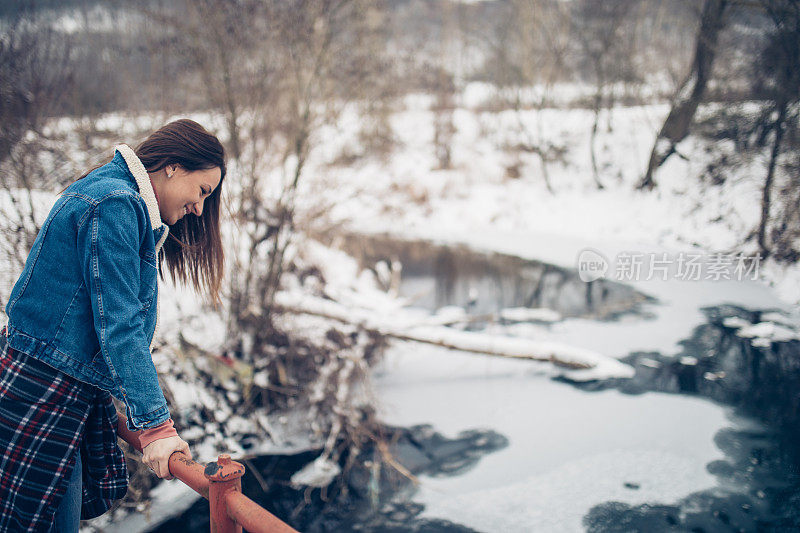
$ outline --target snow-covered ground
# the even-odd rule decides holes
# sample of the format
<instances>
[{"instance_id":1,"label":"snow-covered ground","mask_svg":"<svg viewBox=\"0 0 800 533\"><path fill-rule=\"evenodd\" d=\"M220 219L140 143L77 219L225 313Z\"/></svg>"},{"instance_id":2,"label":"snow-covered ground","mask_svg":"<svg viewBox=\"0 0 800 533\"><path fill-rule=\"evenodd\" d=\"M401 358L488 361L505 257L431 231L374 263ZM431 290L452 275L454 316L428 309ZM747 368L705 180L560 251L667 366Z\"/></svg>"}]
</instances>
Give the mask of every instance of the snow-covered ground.
<instances>
[{"instance_id":1,"label":"snow-covered ground","mask_svg":"<svg viewBox=\"0 0 800 533\"><path fill-rule=\"evenodd\" d=\"M318 132L319 150L303 181L304 199L310 210L321 201L332 206L320 224L343 223L358 231L388 233L446 241L470 242L574 267L580 248L609 245L613 248L646 253L663 251L707 254L734 251L756 254L752 243L741 244L759 222L761 185L767 162L758 158L728 174L723 184L713 186L704 174L713 154L733 150L727 143L709 144L690 136L677 150L689 160L673 155L655 176L659 187L648 192L634 190L647 162L654 138L669 108L663 105L616 108L603 114L596 144L601 191L593 184L589 142L593 116L588 109L554 109L490 112L480 106L492 95L490 90L478 84L468 87L453 115L452 169L439 170L433 144L433 115L428 109L431 100L424 96L408 97L391 121L399 146L386 161L368 157L347 167L326 166L342 152L359 154L357 114L346 111L335 126ZM800 302L800 268L766 262L759 265L760 278L775 287L780 298L793 306ZM543 168L537 156L502 148L522 142L542 146L560 146L566 151L562 161L547 163L547 172L554 194L545 187ZM506 177L509 167L519 164L519 178ZM500 233L511 236L501 242L495 241Z\"/></svg>"}]
</instances>

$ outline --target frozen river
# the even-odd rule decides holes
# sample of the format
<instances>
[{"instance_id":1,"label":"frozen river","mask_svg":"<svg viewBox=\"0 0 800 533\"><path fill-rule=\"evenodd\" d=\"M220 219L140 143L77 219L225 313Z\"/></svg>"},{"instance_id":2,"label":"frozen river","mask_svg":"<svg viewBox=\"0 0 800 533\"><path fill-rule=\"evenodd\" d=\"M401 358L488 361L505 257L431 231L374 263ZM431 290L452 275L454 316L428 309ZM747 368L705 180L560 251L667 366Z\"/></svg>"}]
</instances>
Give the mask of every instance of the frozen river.
<instances>
[{"instance_id":1,"label":"frozen river","mask_svg":"<svg viewBox=\"0 0 800 533\"><path fill-rule=\"evenodd\" d=\"M414 343L396 343L375 373L383 421L393 425L429 424L451 439L466 430L490 429L508 438L509 446L484 456L472 469L454 476L422 475L413 501L425 506L420 517L439 518L480 531L544 531L627 530L618 520L634 515L648 531L688 524L686 516L699 501L715 500L715 504L698 511L693 523L702 523L703 530L725 529L731 514L751 512L746 494L758 492L751 480L729 474L718 475L724 464L735 470L742 457L728 457L731 446L748 449L749 443L738 436L765 432L761 423L731 406L697 394L697 385L689 385L690 391L653 392L665 378L636 378L643 385L636 395L621 391L618 387L592 389L552 378L558 373L551 365L456 352ZM692 371L698 360L681 348L693 334L708 337L694 331L708 321L703 308L732 303L747 309L787 309L767 288L757 283L740 281L688 282L651 280L630 285L655 299L612 321L577 315L549 324L490 325L486 331L554 340L600 351L620 359L635 351L639 355L627 361L641 369L664 367L664 360L677 360L668 379L682 387L681 362ZM407 279L407 287L442 286L442 279ZM456 277L443 282L458 295L460 280ZM699 382L717 379L700 371ZM661 363L645 356L645 351L661 358ZM605 509L616 510L604 518Z\"/></svg>"},{"instance_id":2,"label":"frozen river","mask_svg":"<svg viewBox=\"0 0 800 533\"><path fill-rule=\"evenodd\" d=\"M503 238L488 239L486 249L479 247L480 235L472 234L473 247L358 237L349 251L368 269L383 258L404 264L400 292L418 307L413 317L450 307L435 320L457 315L458 308L469 315L495 318L456 322L451 328L492 336L512 336L593 350L631 366L633 378L607 377L576 383L565 370L546 363L453 351L427 344L394 340L373 372L377 412L396 462L407 467L420 483L415 489L375 448L362 448L358 466L345 479L351 495L341 500L316 500L295 520L302 531L566 532L786 530L799 523L800 491L797 420L800 379L796 319L768 288L756 282L711 282L647 281L622 284L611 281L587 287L557 250L571 244L560 238L555 245L511 236L551 255L537 259L517 245L518 255L503 254ZM287 514L302 504L303 494L279 483L316 456L311 452L254 458L253 463L271 486L263 495L259 483L245 479L248 492L267 506ZM158 531L189 531L206 526L208 509L201 502L193 511L162 525ZM525 319L519 307L548 308ZM497 311L511 306L519 312L504 315ZM393 319L401 323L407 312L398 310ZM614 249L601 250L613 258Z\"/></svg>"},{"instance_id":3,"label":"frozen river","mask_svg":"<svg viewBox=\"0 0 800 533\"><path fill-rule=\"evenodd\" d=\"M610 500L634 504L656 501L672 502L692 492L715 486L717 480L705 470L708 463L723 457L714 443L714 434L732 423L729 409L700 398L658 393L627 395L615 390L588 392L550 379L551 372L543 365L449 352L442 349L408 344L393 349L376 379L384 407L383 419L392 424L406 426L428 422L450 438L467 429L488 428L507 436L510 446L484 457L470 472L454 477L422 477L420 489L414 500L425 505L424 515L448 520L482 531L582 531L582 519L594 505Z\"/></svg>"}]
</instances>

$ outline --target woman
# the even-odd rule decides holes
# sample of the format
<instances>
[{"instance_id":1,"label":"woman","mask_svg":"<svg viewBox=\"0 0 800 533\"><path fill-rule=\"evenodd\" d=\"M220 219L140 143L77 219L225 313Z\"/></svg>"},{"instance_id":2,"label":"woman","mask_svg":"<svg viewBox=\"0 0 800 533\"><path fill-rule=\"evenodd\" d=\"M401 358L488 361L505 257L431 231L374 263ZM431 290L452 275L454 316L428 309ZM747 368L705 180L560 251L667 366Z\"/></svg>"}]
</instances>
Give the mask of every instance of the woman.
<instances>
[{"instance_id":1,"label":"woman","mask_svg":"<svg viewBox=\"0 0 800 533\"><path fill-rule=\"evenodd\" d=\"M194 121L183 119L165 125L133 150L125 145L117 146L112 160L82 176L62 192L41 228L7 303L8 326L0 338L0 531L78 531L79 520L92 518L106 512L127 490L125 463L116 441L117 416L110 394L125 404L128 429L139 430L144 462L160 477L169 479L168 458L175 450L190 454L187 444L175 431L149 350L157 328L157 275L164 260L173 278L205 291L217 303L223 262L219 223L221 185L225 175L224 150L218 139Z\"/></svg>"}]
</instances>

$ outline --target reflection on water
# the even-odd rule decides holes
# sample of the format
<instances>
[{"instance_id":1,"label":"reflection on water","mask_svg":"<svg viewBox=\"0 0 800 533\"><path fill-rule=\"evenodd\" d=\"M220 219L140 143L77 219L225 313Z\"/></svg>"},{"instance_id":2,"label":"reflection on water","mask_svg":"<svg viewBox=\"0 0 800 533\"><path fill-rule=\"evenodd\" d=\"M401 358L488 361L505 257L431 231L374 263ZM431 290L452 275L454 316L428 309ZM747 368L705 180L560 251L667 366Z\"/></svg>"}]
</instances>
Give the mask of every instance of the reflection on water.
<instances>
[{"instance_id":1,"label":"reflection on water","mask_svg":"<svg viewBox=\"0 0 800 533\"><path fill-rule=\"evenodd\" d=\"M384 267L393 263L402 265L399 288L400 294L412 300L413 305L433 310L446 306L461 306L473 315L495 313L505 308L545 308L557 311L562 317L587 317L604 320L614 319L624 314L638 311L642 303L654 300L626 285L607 280L599 280L589 283L581 281L574 270L498 253L480 253L463 246L442 246L426 241L397 241L388 236L343 236L340 246L359 261L361 267L373 269Z\"/></svg>"},{"instance_id":2,"label":"reflection on water","mask_svg":"<svg viewBox=\"0 0 800 533\"><path fill-rule=\"evenodd\" d=\"M575 385L587 389L602 389L613 387L630 394L654 391L698 395L735 407L737 414L754 421L751 427L736 430L727 429L716 433L715 442L727 459L710 463L706 468L721 482L718 489L694 493L672 505L651 504L631 506L611 501L593 508L583 520L589 531L674 530L699 531L792 531L800 529L800 386L800 342L793 340L757 342L736 335L737 329L729 324L759 324L764 313L731 306L718 306L704 309L709 322L696 328L691 337L682 342L682 352L674 357L666 357L658 353L634 353L625 360L636 368L635 378Z\"/></svg>"}]
</instances>

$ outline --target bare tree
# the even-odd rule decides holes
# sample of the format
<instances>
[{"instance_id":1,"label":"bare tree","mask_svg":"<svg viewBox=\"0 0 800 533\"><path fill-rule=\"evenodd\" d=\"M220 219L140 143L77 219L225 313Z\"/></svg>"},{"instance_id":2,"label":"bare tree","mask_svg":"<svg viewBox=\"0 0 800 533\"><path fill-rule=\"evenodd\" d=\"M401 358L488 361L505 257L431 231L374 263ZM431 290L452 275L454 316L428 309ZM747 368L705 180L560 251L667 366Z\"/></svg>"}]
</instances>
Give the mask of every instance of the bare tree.
<instances>
[{"instance_id":1,"label":"bare tree","mask_svg":"<svg viewBox=\"0 0 800 533\"><path fill-rule=\"evenodd\" d=\"M371 35L378 29L369 15L372 8L366 0L329 0L314 2L275 0L198 0L185 3L181 9L148 11L152 20L164 24L165 31L173 27L176 46L184 47L186 60L194 61L199 79L187 81L201 86L211 108L221 112L226 125L227 145L232 159L228 198L237 231L229 237L235 244L230 272L228 326L229 350L250 361L267 351L275 333L271 327L274 299L287 265L287 252L297 229L296 199L309 155L320 140L316 136L322 126L334 123L345 103L363 100L383 64Z\"/></svg>"},{"instance_id":2,"label":"bare tree","mask_svg":"<svg viewBox=\"0 0 800 533\"><path fill-rule=\"evenodd\" d=\"M209 109L224 122L222 137L229 152L229 175L226 179L226 203L233 220L223 226L228 246L228 271L225 295L227 327L225 351L236 363L269 376L258 394L248 397L235 408L244 417L255 409L280 410L303 406L315 433L326 433L324 459L338 460L341 448L360 441L374 422L361 408L356 392L366 386L367 359L381 340L331 328L323 340L305 338L301 332L289 331L275 317L288 311L276 303L276 295L290 271L300 279L318 278L317 288L326 286L318 267L305 264L298 243L306 214L297 207L310 156L323 141L323 128L335 124L344 107L362 108L382 93L375 82L385 66L379 39L375 39L381 21L370 0L186 0L180 6L146 10L151 21L171 36L173 46L180 49L190 66L178 82L203 92Z\"/></svg>"},{"instance_id":3,"label":"bare tree","mask_svg":"<svg viewBox=\"0 0 800 533\"><path fill-rule=\"evenodd\" d=\"M70 48L61 35L36 17L35 13L23 8L6 21L0 39L0 148L0 240L1 252L9 263L7 273L11 276L19 272L38 232L43 212L36 199L38 191L51 191L58 180L57 171L62 163L64 152L57 132L47 128L47 123L68 90L72 79ZM3 280L4 290L14 279Z\"/></svg>"},{"instance_id":4,"label":"bare tree","mask_svg":"<svg viewBox=\"0 0 800 533\"><path fill-rule=\"evenodd\" d=\"M590 155L594 182L598 189L604 188L599 176L596 149L597 134L603 109L611 109L614 105L614 84L619 82L623 83L637 81L633 65L634 44L632 39L633 31L627 24L632 21L631 13L637 3L630 0L613 0L602 2L583 0L577 4L574 19L576 26L575 30L583 57L590 67L595 89L592 101L592 108L594 116L590 140Z\"/></svg>"},{"instance_id":5,"label":"bare tree","mask_svg":"<svg viewBox=\"0 0 800 533\"><path fill-rule=\"evenodd\" d=\"M762 193L760 221L757 233L757 241L762 255L766 257L773 251L773 246L777 245L784 259L796 256L799 251L794 249L792 239L783 238L786 231L796 232L798 205L800 201L796 186L796 178L790 181L795 187L784 188L784 214L781 221L777 226L770 241L767 234L772 204L772 191L778 164L784 148L784 141L788 131L790 143L798 150L797 141L800 111L800 0L762 0L762 5L773 24L773 28L761 53L756 59L754 71L756 93L767 98L767 103L759 121L761 128L759 138L763 144L769 143L769 158Z\"/></svg>"},{"instance_id":6,"label":"bare tree","mask_svg":"<svg viewBox=\"0 0 800 533\"><path fill-rule=\"evenodd\" d=\"M730 3L728 0L705 0L700 18L700 22L695 41L695 52L691 70L673 99L671 110L656 138L649 160L647 169L637 188L642 189L651 189L656 186L653 173L675 152L677 145L687 136L696 111L702 99L712 72L720 32L725 24L725 15Z\"/></svg>"},{"instance_id":7,"label":"bare tree","mask_svg":"<svg viewBox=\"0 0 800 533\"><path fill-rule=\"evenodd\" d=\"M72 81L69 58L70 48L60 34L38 19L33 12L24 9L7 21L0 37L0 122L4 125L0 131L0 163L7 158L16 144L31 130L40 134L47 119L51 117Z\"/></svg>"},{"instance_id":8,"label":"bare tree","mask_svg":"<svg viewBox=\"0 0 800 533\"><path fill-rule=\"evenodd\" d=\"M569 77L565 62L571 45L569 8L561 2L550 0L513 0L498 8L496 26L489 31L484 30L485 19L473 20L468 34L477 37L488 52L483 74L501 88L496 102L500 107L513 109L516 117L516 125L513 131L518 138L513 142L505 143L504 148L515 156L516 160L507 170L509 176L519 177L523 154L531 154L536 158L547 190L552 193L554 189L549 176L549 165L563 155L565 148L545 139L544 125L540 113L546 106L551 105L551 98L555 82ZM526 119L532 108L535 112L532 123Z\"/></svg>"},{"instance_id":9,"label":"bare tree","mask_svg":"<svg viewBox=\"0 0 800 533\"><path fill-rule=\"evenodd\" d=\"M453 118L456 102L458 80L454 63L457 59L460 38L455 7L450 1L440 2L441 16L442 22L437 40L438 48L434 62L430 65L432 90L435 100L432 106L434 131L433 143L439 169L452 169L452 143L456 130L453 122Z\"/></svg>"},{"instance_id":10,"label":"bare tree","mask_svg":"<svg viewBox=\"0 0 800 533\"><path fill-rule=\"evenodd\" d=\"M521 79L512 105L517 115L517 128L524 140L516 146L519 152L534 154L538 158L542 176L548 191L553 193L553 187L549 177L548 164L564 153L565 148L544 140L544 131L540 113L547 104L554 85L564 74L564 64L568 49L569 34L568 11L561 3L548 0L516 1L511 3L511 17L510 26L513 30L518 44L515 48L516 68ZM535 136L523 122L522 117L524 106L521 92L522 88L538 90L538 97L534 97L533 106L536 111L535 122Z\"/></svg>"},{"instance_id":11,"label":"bare tree","mask_svg":"<svg viewBox=\"0 0 800 533\"><path fill-rule=\"evenodd\" d=\"M735 148L733 154L723 150L709 166L716 184L722 182L730 168L759 159L767 162L762 183L758 225L743 240L742 244L755 240L762 257L770 256L780 261L796 262L800 257L800 216L798 209L800 205L800 109L800 0L765 0L757 2L738 3L737 22L753 41L736 50L739 63L743 64L740 75L748 81L746 97L751 106L727 106L715 110L698 123L698 133L712 140L731 140Z\"/></svg>"}]
</instances>

